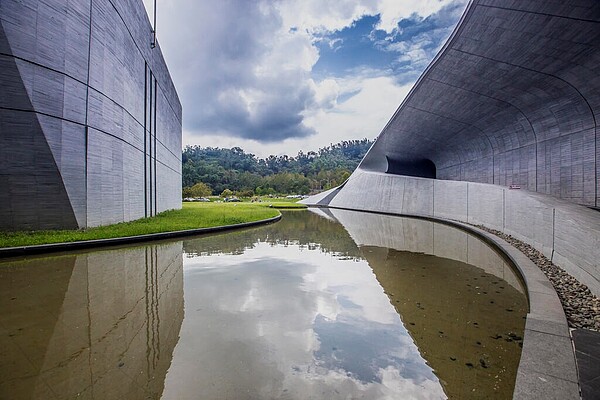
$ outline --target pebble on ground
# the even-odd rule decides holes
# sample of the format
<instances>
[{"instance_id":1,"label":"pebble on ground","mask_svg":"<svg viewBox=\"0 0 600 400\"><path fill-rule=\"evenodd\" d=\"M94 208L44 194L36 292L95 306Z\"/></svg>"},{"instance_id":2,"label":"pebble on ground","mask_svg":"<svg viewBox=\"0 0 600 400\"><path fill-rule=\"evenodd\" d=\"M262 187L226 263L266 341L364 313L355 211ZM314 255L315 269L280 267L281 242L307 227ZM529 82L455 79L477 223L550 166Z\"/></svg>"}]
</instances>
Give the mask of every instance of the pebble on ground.
<instances>
[{"instance_id":1,"label":"pebble on ground","mask_svg":"<svg viewBox=\"0 0 600 400\"><path fill-rule=\"evenodd\" d=\"M559 297L566 315L568 323L571 328L579 328L588 329L600 332L600 299L591 292L588 287L551 262L548 258L530 245L502 232L479 225L477 227L501 238L511 244L522 252L541 269L551 282Z\"/></svg>"}]
</instances>

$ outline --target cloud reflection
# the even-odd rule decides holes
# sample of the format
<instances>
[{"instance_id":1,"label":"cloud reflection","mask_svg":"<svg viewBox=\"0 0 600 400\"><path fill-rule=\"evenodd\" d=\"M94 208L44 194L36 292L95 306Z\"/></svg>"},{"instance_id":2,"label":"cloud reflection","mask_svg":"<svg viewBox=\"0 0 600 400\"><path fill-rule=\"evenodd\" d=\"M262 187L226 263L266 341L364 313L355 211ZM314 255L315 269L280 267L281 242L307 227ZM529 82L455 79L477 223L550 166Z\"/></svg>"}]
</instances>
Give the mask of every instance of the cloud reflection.
<instances>
[{"instance_id":1,"label":"cloud reflection","mask_svg":"<svg viewBox=\"0 0 600 400\"><path fill-rule=\"evenodd\" d=\"M441 385L421 356L365 260L342 260L319 249L312 250L296 245L277 245L258 243L240 255L214 255L184 259L185 287L185 318L170 370L167 375L163 399L214 398L357 398L382 399L406 396L414 398L445 398Z\"/></svg>"}]
</instances>

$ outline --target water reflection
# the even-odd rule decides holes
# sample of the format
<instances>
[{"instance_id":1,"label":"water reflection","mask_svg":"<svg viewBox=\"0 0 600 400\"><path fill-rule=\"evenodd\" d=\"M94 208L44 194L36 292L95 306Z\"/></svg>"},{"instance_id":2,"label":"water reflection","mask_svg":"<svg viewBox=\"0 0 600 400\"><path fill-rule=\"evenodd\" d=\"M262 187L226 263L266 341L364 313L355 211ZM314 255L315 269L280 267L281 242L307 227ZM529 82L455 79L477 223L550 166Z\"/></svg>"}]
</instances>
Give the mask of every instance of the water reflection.
<instances>
[{"instance_id":1,"label":"water reflection","mask_svg":"<svg viewBox=\"0 0 600 400\"><path fill-rule=\"evenodd\" d=\"M245 250L242 258L235 253L188 258L184 259L186 304L186 315L172 365L167 376L163 399L193 399L200 395L206 399L248 398L365 398L376 399L403 395L409 398L441 398L443 393L436 377L424 361L366 262L358 259L343 259L320 249L312 250L290 240L284 245L275 245L271 242L255 242L254 246ZM202 238L194 246L202 247Z\"/></svg>"},{"instance_id":2,"label":"water reflection","mask_svg":"<svg viewBox=\"0 0 600 400\"><path fill-rule=\"evenodd\" d=\"M394 217L340 210L328 210L329 215L342 222L355 242L359 244L374 273L402 318L424 357L440 379L449 398L511 398L519 360L527 306L522 284L505 260L481 240L455 228L429 221Z\"/></svg>"},{"instance_id":3,"label":"water reflection","mask_svg":"<svg viewBox=\"0 0 600 400\"><path fill-rule=\"evenodd\" d=\"M208 399L401 398L511 398L527 304L521 285L505 261L482 242L455 229L430 222L336 210L287 211L281 222L258 228L164 244L0 263L0 398Z\"/></svg>"},{"instance_id":4,"label":"water reflection","mask_svg":"<svg viewBox=\"0 0 600 400\"><path fill-rule=\"evenodd\" d=\"M0 399L67 399L76 398L139 399L159 398L163 390L164 377L169 366L183 317L183 295L182 248L180 242L166 245L158 245L47 258L0 263Z\"/></svg>"}]
</instances>

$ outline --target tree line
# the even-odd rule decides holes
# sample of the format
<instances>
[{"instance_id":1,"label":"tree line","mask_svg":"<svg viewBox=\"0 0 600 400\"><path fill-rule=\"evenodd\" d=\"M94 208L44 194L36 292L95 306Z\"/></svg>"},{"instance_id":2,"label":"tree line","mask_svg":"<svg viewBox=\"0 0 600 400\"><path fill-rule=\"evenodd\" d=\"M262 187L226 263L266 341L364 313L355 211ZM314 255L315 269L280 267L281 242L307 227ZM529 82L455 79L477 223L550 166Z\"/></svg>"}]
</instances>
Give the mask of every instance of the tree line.
<instances>
[{"instance_id":1,"label":"tree line","mask_svg":"<svg viewBox=\"0 0 600 400\"><path fill-rule=\"evenodd\" d=\"M182 152L183 197L200 197L212 194L219 195L226 190L240 196L247 196L277 194L308 194L328 189L339 185L347 179L374 142L367 139L345 141L305 153L300 151L294 158L286 155L278 156L271 155L262 159L237 147L231 149L195 146L187 146Z\"/></svg>"}]
</instances>

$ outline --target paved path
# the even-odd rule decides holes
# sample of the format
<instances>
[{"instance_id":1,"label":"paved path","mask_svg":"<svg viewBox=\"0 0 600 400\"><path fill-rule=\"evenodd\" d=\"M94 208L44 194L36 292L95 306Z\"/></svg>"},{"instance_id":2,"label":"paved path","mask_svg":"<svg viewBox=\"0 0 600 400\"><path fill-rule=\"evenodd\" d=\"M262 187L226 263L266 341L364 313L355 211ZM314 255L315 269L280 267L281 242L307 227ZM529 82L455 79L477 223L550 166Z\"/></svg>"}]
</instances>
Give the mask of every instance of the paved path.
<instances>
[{"instance_id":1,"label":"paved path","mask_svg":"<svg viewBox=\"0 0 600 400\"><path fill-rule=\"evenodd\" d=\"M575 352L578 369L582 400L591 400L600 399L600 332L582 329L572 330L572 336L575 347Z\"/></svg>"}]
</instances>

